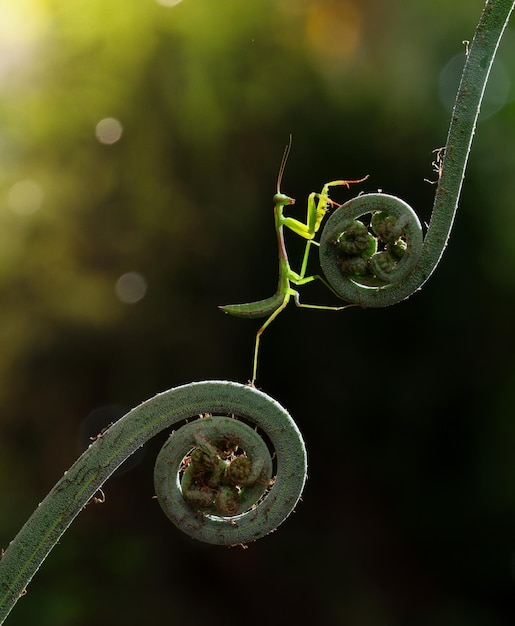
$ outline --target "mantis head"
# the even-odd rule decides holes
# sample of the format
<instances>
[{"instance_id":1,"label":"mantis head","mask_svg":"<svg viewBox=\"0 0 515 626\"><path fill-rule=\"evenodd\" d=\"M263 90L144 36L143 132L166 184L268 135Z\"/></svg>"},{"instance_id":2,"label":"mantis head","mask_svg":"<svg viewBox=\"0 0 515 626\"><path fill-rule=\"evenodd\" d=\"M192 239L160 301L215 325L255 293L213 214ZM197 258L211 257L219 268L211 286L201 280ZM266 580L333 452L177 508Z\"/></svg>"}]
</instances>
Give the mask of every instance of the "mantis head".
<instances>
[{"instance_id":1,"label":"mantis head","mask_svg":"<svg viewBox=\"0 0 515 626\"><path fill-rule=\"evenodd\" d=\"M279 205L283 206L293 204L295 203L295 199L292 198L284 194L280 193L276 193L273 198L274 205Z\"/></svg>"}]
</instances>

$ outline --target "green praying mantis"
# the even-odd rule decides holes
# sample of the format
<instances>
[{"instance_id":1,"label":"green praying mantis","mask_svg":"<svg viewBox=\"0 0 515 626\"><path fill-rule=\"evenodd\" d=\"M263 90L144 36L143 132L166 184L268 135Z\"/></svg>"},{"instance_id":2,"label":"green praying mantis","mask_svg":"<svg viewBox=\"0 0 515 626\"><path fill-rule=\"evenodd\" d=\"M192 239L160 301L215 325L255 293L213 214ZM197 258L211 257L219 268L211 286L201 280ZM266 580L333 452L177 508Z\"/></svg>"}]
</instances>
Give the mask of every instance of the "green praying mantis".
<instances>
[{"instance_id":1,"label":"green praying mantis","mask_svg":"<svg viewBox=\"0 0 515 626\"><path fill-rule=\"evenodd\" d=\"M275 227L278 242L279 272L278 286L275 294L271 297L250 303L219 306L221 310L231 315L243 318L267 318L256 334L253 361L252 378L249 385L254 386L257 376L257 366L261 335L285 308L292 297L297 307L324 310L339 311L354 305L336 306L305 304L300 302L300 294L291 285L300 286L319 279L332 291L332 289L320 275L306 275L309 254L312 245L320 245L314 239L326 214L331 206L341 206L329 198L329 188L333 186L346 186L348 189L350 184L363 182L368 176L358 180L337 180L326 183L320 193L312 192L308 198L306 223L284 215L284 208L295 203L294 199L282 193L280 189L285 167L291 147L291 137L285 149L278 174L276 193L273 198ZM300 271L296 272L291 268L285 244L283 230L285 226L295 233L307 240Z\"/></svg>"}]
</instances>

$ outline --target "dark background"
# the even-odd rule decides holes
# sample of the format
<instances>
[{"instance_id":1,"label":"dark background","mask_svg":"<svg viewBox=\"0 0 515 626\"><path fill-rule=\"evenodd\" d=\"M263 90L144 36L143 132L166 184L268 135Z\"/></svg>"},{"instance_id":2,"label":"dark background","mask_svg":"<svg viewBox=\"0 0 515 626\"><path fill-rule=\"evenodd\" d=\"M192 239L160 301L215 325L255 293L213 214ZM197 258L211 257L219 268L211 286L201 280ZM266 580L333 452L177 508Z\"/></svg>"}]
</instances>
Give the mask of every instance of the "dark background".
<instances>
[{"instance_id":1,"label":"dark background","mask_svg":"<svg viewBox=\"0 0 515 626\"><path fill-rule=\"evenodd\" d=\"M371 176L360 189L402 196L426 222L433 206L432 151L444 145L457 77L483 6L482 0L416 0L186 0L172 7L149 0L28 0L0 4L0 545L6 546L37 504L81 452L80 433L90 435L154 393L191 381L216 378L246 382L250 376L253 341L259 323L222 316L216 306L272 296L278 276L271 203L283 148L292 132L294 142L281 189L298 200L292 212L304 220L307 195L332 179ZM275 533L243 550L197 544L170 525L151 496L154 457L165 437L149 443L137 466L105 484L106 503L88 507L62 538L7 621L12 626L203 624L229 621L357 626L505 626L514 622L515 494L515 213L513 204L515 160L515 33L513 27L505 34L473 148L454 232L442 262L425 288L407 301L384 310L350 309L337 314L288 308L263 336L258 385L288 409L304 434L309 454L309 480L298 511ZM147 287L143 298L129 304L120 299L116 281L134 271ZM97 140L97 124L108 117L120 121L121 139L107 144ZM337 304L322 286L310 285L301 291L305 302ZM293 235L287 238L294 268L299 264L303 243ZM336 191L333 198L342 202L356 192Z\"/></svg>"}]
</instances>

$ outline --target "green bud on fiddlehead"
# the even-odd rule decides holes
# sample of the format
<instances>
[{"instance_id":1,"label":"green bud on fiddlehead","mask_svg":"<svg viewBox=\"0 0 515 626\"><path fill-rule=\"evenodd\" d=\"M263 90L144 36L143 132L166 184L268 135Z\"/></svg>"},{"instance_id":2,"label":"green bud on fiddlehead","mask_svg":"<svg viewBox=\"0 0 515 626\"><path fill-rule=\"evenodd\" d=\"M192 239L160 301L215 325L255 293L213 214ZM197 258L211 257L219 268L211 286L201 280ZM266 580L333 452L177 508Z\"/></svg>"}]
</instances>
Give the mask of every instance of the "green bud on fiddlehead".
<instances>
[{"instance_id":1,"label":"green bud on fiddlehead","mask_svg":"<svg viewBox=\"0 0 515 626\"><path fill-rule=\"evenodd\" d=\"M195 448L192 452L190 457L188 470L191 475L195 478L206 475L205 474L214 470L218 464L219 460L215 455L206 452L200 448Z\"/></svg>"},{"instance_id":2,"label":"green bud on fiddlehead","mask_svg":"<svg viewBox=\"0 0 515 626\"><path fill-rule=\"evenodd\" d=\"M192 474L189 472L185 472L181 481L181 489L184 496L192 506L195 509L205 509L211 507L215 500L216 492L215 490L204 485L198 485L196 481L192 478Z\"/></svg>"},{"instance_id":3,"label":"green bud on fiddlehead","mask_svg":"<svg viewBox=\"0 0 515 626\"><path fill-rule=\"evenodd\" d=\"M353 256L351 255L342 255L340 261L340 266L342 273L346 276L356 276L356 277L365 275L368 271L368 259L360 255Z\"/></svg>"},{"instance_id":4,"label":"green bud on fiddlehead","mask_svg":"<svg viewBox=\"0 0 515 626\"><path fill-rule=\"evenodd\" d=\"M370 260L370 268L373 275L387 282L391 273L395 268L397 263L396 259L390 255L388 251L382 251L374 255Z\"/></svg>"},{"instance_id":5,"label":"green bud on fiddlehead","mask_svg":"<svg viewBox=\"0 0 515 626\"><path fill-rule=\"evenodd\" d=\"M238 513L240 506L239 497L239 493L236 487L226 485L219 488L216 494L215 503L217 512L223 515L227 515L232 516Z\"/></svg>"},{"instance_id":6,"label":"green bud on fiddlehead","mask_svg":"<svg viewBox=\"0 0 515 626\"><path fill-rule=\"evenodd\" d=\"M229 484L234 485L246 485L249 477L252 471L252 462L249 457L241 455L234 459L228 466L226 470L226 478Z\"/></svg>"},{"instance_id":7,"label":"green bud on fiddlehead","mask_svg":"<svg viewBox=\"0 0 515 626\"><path fill-rule=\"evenodd\" d=\"M380 211L372 214L371 223L371 227L380 239L387 244L394 244L400 239L409 220L409 215L405 214L400 216L397 216L385 211Z\"/></svg>"},{"instance_id":8,"label":"green bud on fiddlehead","mask_svg":"<svg viewBox=\"0 0 515 626\"><path fill-rule=\"evenodd\" d=\"M387 250L393 259L397 261L401 259L407 250L407 244L404 240L400 239L394 243L387 246Z\"/></svg>"},{"instance_id":9,"label":"green bud on fiddlehead","mask_svg":"<svg viewBox=\"0 0 515 626\"><path fill-rule=\"evenodd\" d=\"M343 230L338 232L334 240L334 247L338 250L340 267L342 274L349 277L354 276L364 277L369 275L369 260L375 253L377 249L377 243L376 238L369 233L367 226L358 220L349 220L340 224Z\"/></svg>"},{"instance_id":10,"label":"green bud on fiddlehead","mask_svg":"<svg viewBox=\"0 0 515 626\"><path fill-rule=\"evenodd\" d=\"M342 231L337 237L335 241L335 244L338 250L347 255L356 255L364 253L370 245L371 238L365 225L361 222L357 220L349 220Z\"/></svg>"}]
</instances>

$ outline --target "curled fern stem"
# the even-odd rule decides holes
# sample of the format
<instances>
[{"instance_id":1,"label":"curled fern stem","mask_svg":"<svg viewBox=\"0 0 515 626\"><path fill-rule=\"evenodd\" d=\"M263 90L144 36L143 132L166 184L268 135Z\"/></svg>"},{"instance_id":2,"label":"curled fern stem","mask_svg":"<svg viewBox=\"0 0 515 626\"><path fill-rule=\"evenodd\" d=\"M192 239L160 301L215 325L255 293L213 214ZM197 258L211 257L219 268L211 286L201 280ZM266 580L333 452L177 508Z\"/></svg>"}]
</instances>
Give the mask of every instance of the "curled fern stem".
<instances>
[{"instance_id":1,"label":"curled fern stem","mask_svg":"<svg viewBox=\"0 0 515 626\"><path fill-rule=\"evenodd\" d=\"M205 381L185 385L162 393L136 407L101 434L97 438L52 489L4 552L0 564L0 624L2 623L48 554L77 515L96 495L106 480L131 454L164 429L175 428L157 457L154 479L158 500L167 515L179 529L198 540L221 545L245 544L260 538L276 529L289 515L299 500L306 477L306 452L302 436L288 413L276 401L255 388L227 381Z\"/></svg>"},{"instance_id":2,"label":"curled fern stem","mask_svg":"<svg viewBox=\"0 0 515 626\"><path fill-rule=\"evenodd\" d=\"M430 223L424 239L417 216L406 203L394 196L374 193L358 196L338 208L328 220L321 235L319 252L321 267L329 284L337 295L344 300L362 307L384 307L399 302L421 288L434 271L444 252L455 217L468 158L484 92L499 43L515 3L511 0L488 0L485 6L467 55L453 110L445 148L437 151L436 167L439 178ZM364 224L368 229L372 242L365 245L363 234L358 235L363 243L361 249L356 247L358 227L352 224Z\"/></svg>"}]
</instances>

